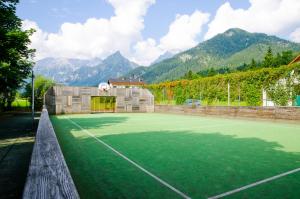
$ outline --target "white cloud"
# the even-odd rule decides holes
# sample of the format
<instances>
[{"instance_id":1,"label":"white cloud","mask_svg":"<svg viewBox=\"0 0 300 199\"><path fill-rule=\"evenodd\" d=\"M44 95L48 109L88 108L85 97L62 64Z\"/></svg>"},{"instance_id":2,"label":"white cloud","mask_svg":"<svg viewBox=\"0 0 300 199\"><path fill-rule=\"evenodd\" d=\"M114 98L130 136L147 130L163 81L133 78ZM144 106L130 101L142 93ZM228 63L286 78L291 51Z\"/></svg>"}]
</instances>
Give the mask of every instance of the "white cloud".
<instances>
[{"instance_id":1,"label":"white cloud","mask_svg":"<svg viewBox=\"0 0 300 199\"><path fill-rule=\"evenodd\" d=\"M133 61L140 64L141 65L147 66L150 64L160 56L164 51L158 47L155 40L151 38L146 39L148 40L141 41L139 42L133 47L135 52L134 53L131 59Z\"/></svg>"},{"instance_id":2,"label":"white cloud","mask_svg":"<svg viewBox=\"0 0 300 199\"><path fill-rule=\"evenodd\" d=\"M290 34L290 37L292 41L300 43L300 27L298 28Z\"/></svg>"},{"instance_id":3,"label":"white cloud","mask_svg":"<svg viewBox=\"0 0 300 199\"><path fill-rule=\"evenodd\" d=\"M247 9L233 9L229 2L224 3L217 11L215 18L210 22L208 31L205 36L205 39L209 39L217 34L225 31L230 28L241 28L251 32L263 32L269 34L285 34L291 31L300 26L300 0L249 0L251 6Z\"/></svg>"},{"instance_id":4,"label":"white cloud","mask_svg":"<svg viewBox=\"0 0 300 199\"><path fill-rule=\"evenodd\" d=\"M131 60L132 60L143 65L149 65L154 61L161 55L166 52L177 53L187 49L193 47L198 44L197 36L202 32L203 25L207 23L209 19L209 14L201 12L197 10L190 15L177 15L174 21L170 24L169 29L166 35L161 38L158 44L155 40L151 38L138 42L134 47L135 51Z\"/></svg>"},{"instance_id":5,"label":"white cloud","mask_svg":"<svg viewBox=\"0 0 300 199\"><path fill-rule=\"evenodd\" d=\"M149 6L156 2L153 0L107 0L114 8L116 14L109 19L99 18L101 19L91 18L84 23L65 23L61 25L59 32L55 33L50 33L44 32L38 27L36 23L28 20L23 21L23 25L24 29L33 28L37 30L31 38L32 43L30 47L37 48L36 59L41 59L45 57L56 57L79 58L105 57L119 49L124 55L129 55L131 45L142 39L141 32L144 27L144 20L143 18Z\"/></svg>"},{"instance_id":6,"label":"white cloud","mask_svg":"<svg viewBox=\"0 0 300 199\"><path fill-rule=\"evenodd\" d=\"M36 31L31 38L31 47L37 49L36 56L36 60L48 57L55 57L76 58L87 59L97 57L103 58L117 51L121 51L122 54L131 60L141 65L149 65L162 54L167 51L175 53L185 50L198 44L197 38L202 31L203 26L209 21L209 14L201 12L197 10L190 15L178 15L170 25L167 33L158 42L151 38L143 39L141 32L144 28L144 17L149 6L155 3L155 0L106 0L114 7L114 16L108 19L100 18L91 18L83 23L63 23L60 28L59 32L55 33L50 33L42 31L35 22L27 20L23 21L23 29L34 28Z\"/></svg>"},{"instance_id":7,"label":"white cloud","mask_svg":"<svg viewBox=\"0 0 300 199\"><path fill-rule=\"evenodd\" d=\"M30 37L31 41L31 43L30 47L36 49L37 51L36 53L36 57L37 59L41 58L46 57L48 53L48 49L45 45L44 42L47 38L48 37L48 33L43 32L34 21L24 20L22 24L22 28L25 30L33 29L35 30L34 34Z\"/></svg>"},{"instance_id":8,"label":"white cloud","mask_svg":"<svg viewBox=\"0 0 300 199\"><path fill-rule=\"evenodd\" d=\"M169 51L175 53L179 52L180 51L185 50L194 46L197 45L198 41L197 40L197 36L201 33L203 25L204 25L208 22L209 18L209 14L207 13L203 13L197 10L192 14L190 16L188 15L177 15L175 20L173 21L169 27L169 31L168 32L165 36L160 39L160 48L164 49L165 51Z\"/></svg>"}]
</instances>

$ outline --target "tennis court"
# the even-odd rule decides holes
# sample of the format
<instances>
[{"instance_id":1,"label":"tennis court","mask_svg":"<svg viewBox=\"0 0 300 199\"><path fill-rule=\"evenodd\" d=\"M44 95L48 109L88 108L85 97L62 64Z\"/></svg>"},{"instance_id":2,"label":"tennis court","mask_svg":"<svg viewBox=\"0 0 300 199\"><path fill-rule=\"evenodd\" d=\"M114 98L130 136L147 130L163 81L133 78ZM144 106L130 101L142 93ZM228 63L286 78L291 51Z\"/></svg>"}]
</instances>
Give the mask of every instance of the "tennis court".
<instances>
[{"instance_id":1,"label":"tennis court","mask_svg":"<svg viewBox=\"0 0 300 199\"><path fill-rule=\"evenodd\" d=\"M132 114L128 113L102 113L104 114L68 115L52 116L51 119L68 166L81 198L273 198L299 198L300 194L300 124L266 121L261 121L193 116L169 114L149 113Z\"/></svg>"}]
</instances>

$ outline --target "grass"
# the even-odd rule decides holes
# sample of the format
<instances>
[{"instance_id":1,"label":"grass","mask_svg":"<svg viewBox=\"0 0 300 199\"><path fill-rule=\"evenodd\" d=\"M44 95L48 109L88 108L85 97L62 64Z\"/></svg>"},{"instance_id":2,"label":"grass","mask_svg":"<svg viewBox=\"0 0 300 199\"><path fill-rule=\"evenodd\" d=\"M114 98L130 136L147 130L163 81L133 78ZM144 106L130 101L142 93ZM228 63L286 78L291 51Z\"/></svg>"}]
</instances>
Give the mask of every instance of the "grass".
<instances>
[{"instance_id":1,"label":"grass","mask_svg":"<svg viewBox=\"0 0 300 199\"><path fill-rule=\"evenodd\" d=\"M18 98L16 99L12 102L12 107L20 107L25 108L30 106L30 102L26 99L25 99Z\"/></svg>"},{"instance_id":2,"label":"grass","mask_svg":"<svg viewBox=\"0 0 300 199\"><path fill-rule=\"evenodd\" d=\"M180 196L114 153L67 119L69 118L85 129L129 158L182 192L193 198L205 198L223 193L284 172L300 167L300 124L214 118L208 117L158 114L125 114L92 114L86 115L52 116L51 118L66 160L81 198L180 198ZM262 194L266 198L297 198L300 194L300 174L296 173L229 196L227 198L261 198Z\"/></svg>"}]
</instances>

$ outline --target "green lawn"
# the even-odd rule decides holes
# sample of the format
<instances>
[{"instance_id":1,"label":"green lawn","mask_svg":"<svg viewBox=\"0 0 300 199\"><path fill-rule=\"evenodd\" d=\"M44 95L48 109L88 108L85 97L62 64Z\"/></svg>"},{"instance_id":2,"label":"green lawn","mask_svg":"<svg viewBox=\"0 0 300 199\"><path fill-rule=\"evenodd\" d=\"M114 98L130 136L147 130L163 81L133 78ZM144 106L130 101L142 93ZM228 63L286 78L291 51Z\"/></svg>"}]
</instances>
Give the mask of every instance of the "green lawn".
<instances>
[{"instance_id":1,"label":"green lawn","mask_svg":"<svg viewBox=\"0 0 300 199\"><path fill-rule=\"evenodd\" d=\"M30 106L30 102L26 99L15 99L12 103L12 107L23 107L21 108L29 107Z\"/></svg>"},{"instance_id":2,"label":"green lawn","mask_svg":"<svg viewBox=\"0 0 300 199\"><path fill-rule=\"evenodd\" d=\"M98 140L103 141L145 169L166 182L178 190L192 198L208 198L300 167L300 124L263 121L256 121L194 116L159 114L110 114L67 115L51 117L56 133L71 173L81 198L181 198L181 196L115 153ZM300 198L300 172L298 172L252 188L227 196L227 198L266 198Z\"/></svg>"}]
</instances>

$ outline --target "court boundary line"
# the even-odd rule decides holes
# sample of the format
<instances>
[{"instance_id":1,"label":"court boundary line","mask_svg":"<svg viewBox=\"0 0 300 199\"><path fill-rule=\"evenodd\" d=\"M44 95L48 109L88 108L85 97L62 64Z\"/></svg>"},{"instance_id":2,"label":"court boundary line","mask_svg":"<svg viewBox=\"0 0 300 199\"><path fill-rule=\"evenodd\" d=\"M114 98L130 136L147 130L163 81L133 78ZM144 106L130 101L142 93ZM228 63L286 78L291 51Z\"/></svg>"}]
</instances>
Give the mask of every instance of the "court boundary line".
<instances>
[{"instance_id":1,"label":"court boundary line","mask_svg":"<svg viewBox=\"0 0 300 199\"><path fill-rule=\"evenodd\" d=\"M96 136L86 129L85 129L82 127L77 123L71 119L67 117L68 120L73 124L82 130L87 134L97 140L97 141L111 150L119 156L126 160L133 165L142 171L150 176L163 185L176 193L182 197L186 199L191 199L191 197L180 191L168 183L152 173L141 166L118 151L111 146L100 139L96 137Z\"/></svg>"},{"instance_id":2,"label":"court boundary line","mask_svg":"<svg viewBox=\"0 0 300 199\"><path fill-rule=\"evenodd\" d=\"M300 171L300 167L277 175L267 178L264 179L247 185L236 189L230 190L232 191L225 192L221 194L209 197L207 198L210 199L217 199L234 194L241 191L257 186L261 184L269 182L285 176L295 173Z\"/></svg>"}]
</instances>

